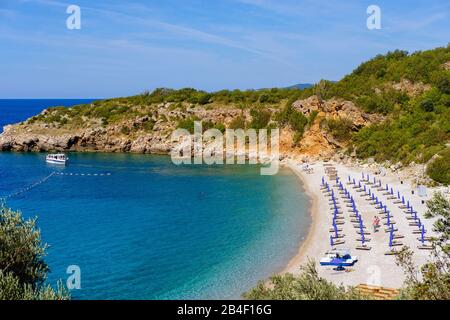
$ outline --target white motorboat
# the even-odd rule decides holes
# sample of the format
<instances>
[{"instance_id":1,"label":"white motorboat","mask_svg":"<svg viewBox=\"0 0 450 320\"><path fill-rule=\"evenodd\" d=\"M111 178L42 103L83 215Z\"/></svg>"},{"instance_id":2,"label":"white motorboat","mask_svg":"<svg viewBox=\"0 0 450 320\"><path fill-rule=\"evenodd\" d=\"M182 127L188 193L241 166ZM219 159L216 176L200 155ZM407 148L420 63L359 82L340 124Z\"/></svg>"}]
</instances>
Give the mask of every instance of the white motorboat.
<instances>
[{"instance_id":1,"label":"white motorboat","mask_svg":"<svg viewBox=\"0 0 450 320\"><path fill-rule=\"evenodd\" d=\"M65 165L69 159L65 154L48 154L46 157L46 161L47 163L56 164Z\"/></svg>"}]
</instances>

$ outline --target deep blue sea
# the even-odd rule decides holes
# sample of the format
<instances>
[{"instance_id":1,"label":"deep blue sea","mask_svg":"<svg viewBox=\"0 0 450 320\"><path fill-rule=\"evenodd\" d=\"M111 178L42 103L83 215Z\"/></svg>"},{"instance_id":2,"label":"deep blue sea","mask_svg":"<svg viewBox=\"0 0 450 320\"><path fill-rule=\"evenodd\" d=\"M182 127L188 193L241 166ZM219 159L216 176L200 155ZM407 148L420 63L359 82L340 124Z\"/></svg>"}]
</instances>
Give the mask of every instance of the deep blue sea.
<instances>
[{"instance_id":1,"label":"deep blue sea","mask_svg":"<svg viewBox=\"0 0 450 320\"><path fill-rule=\"evenodd\" d=\"M7 205L23 212L25 217L37 217L43 240L50 245L46 259L51 269L48 281L53 286L59 278L66 282L68 265L78 265L81 270L81 290L71 290L74 299L220 299L239 298L243 292L254 286L257 282L284 268L292 256L297 253L300 241L305 237L310 221L308 210L309 204L298 178L287 169L282 169L276 176L260 176L258 166L244 165L212 166L174 166L167 156L121 154L69 154L70 162L64 169L45 164L45 154L29 153L0 153L0 197L4 197L39 182L53 172L61 173L25 192L8 199ZM21 107L11 110L0 103L0 117L5 123L4 116L17 112L11 119L15 122L25 120L20 114ZM22 112L28 118L31 107ZM36 110L44 109L33 104Z\"/></svg>"}]
</instances>

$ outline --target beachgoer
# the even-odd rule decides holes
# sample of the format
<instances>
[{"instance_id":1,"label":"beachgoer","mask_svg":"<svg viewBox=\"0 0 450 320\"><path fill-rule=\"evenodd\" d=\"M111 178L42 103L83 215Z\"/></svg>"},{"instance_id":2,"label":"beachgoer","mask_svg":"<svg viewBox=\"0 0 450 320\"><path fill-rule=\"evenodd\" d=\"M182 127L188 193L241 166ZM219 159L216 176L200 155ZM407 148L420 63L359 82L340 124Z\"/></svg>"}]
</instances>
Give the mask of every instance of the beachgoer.
<instances>
[{"instance_id":1,"label":"beachgoer","mask_svg":"<svg viewBox=\"0 0 450 320\"><path fill-rule=\"evenodd\" d=\"M374 216L373 223L372 222L373 226L373 231L374 233L377 232L378 224L379 226L379 221L377 220L377 216Z\"/></svg>"}]
</instances>

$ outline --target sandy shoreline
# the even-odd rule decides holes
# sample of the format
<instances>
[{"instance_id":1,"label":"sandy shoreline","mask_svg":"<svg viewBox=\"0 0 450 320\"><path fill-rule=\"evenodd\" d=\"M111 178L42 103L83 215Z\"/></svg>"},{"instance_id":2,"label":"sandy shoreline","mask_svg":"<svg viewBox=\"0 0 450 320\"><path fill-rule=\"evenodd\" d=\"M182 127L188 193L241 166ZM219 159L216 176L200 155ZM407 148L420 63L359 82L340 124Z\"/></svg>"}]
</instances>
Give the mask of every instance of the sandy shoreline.
<instances>
[{"instance_id":1,"label":"sandy shoreline","mask_svg":"<svg viewBox=\"0 0 450 320\"><path fill-rule=\"evenodd\" d=\"M426 236L432 235L432 220L422 218L427 206L421 202L431 199L433 192L437 190L428 188L426 197L420 197L408 178L398 173L388 172L384 175L375 175L375 168L369 168L358 166L346 166L336 163L328 163L335 167L347 190L353 195L366 227L370 235L366 236L371 240L366 244L371 247L370 251L355 249L361 244L358 240L358 235L352 226L350 214L344 210L343 216L345 224L341 225L345 243L335 247L350 249L351 253L358 257L358 262L352 267L348 267L346 272L334 271L332 267L319 265L319 260L332 248L330 244L331 211L327 199L321 190L321 177L326 177L323 162L318 162L309 165L315 171L309 174L302 170L303 165L300 161L289 160L284 164L293 171L301 181L305 191L310 200L310 212L312 220L306 238L300 243L298 252L289 262L283 271L297 274L302 266L310 259L316 261L319 275L337 284L352 285L357 285L362 283L396 288L400 288L404 280L404 273L395 263L395 256L384 254L390 250L389 243L389 234L383 230L373 234L372 225L372 220L375 215L380 216L377 210L367 199L365 195L359 194L347 184L348 175L357 182L362 179L362 173L381 181L383 187L387 184L395 190L395 195L399 192L416 210L426 230ZM387 196L383 195L383 191L377 191L376 187L368 183L366 189L371 188L388 208L392 214L397 232L403 238L396 240L411 248L415 252L414 261L419 266L427 261L430 251L417 249L422 244L419 240L420 236L414 228L419 228L410 225L411 222L402 208ZM398 250L403 246L394 246ZM339 202L343 205L342 197Z\"/></svg>"}]
</instances>

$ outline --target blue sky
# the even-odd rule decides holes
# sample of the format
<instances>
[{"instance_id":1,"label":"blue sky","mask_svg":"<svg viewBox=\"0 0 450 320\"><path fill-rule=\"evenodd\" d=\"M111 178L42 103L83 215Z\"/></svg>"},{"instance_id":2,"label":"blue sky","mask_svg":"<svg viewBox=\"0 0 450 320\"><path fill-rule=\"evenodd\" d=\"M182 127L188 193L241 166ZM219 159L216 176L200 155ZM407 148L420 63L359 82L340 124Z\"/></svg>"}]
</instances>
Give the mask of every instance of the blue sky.
<instances>
[{"instance_id":1,"label":"blue sky","mask_svg":"<svg viewBox=\"0 0 450 320\"><path fill-rule=\"evenodd\" d=\"M135 94L158 87L193 87L206 90L259 88L288 86L296 83L315 82L321 79L338 80L364 61L378 54L399 48L410 51L423 50L446 45L450 42L450 0L361 1L343 0L188 0L131 1L111 0L100 1L72 0L0 0L0 98L63 98L114 97ZM66 25L66 9L71 3L81 7L82 19L81 30L67 30ZM381 8L382 30L370 30L366 27L367 7L373 3Z\"/></svg>"}]
</instances>

